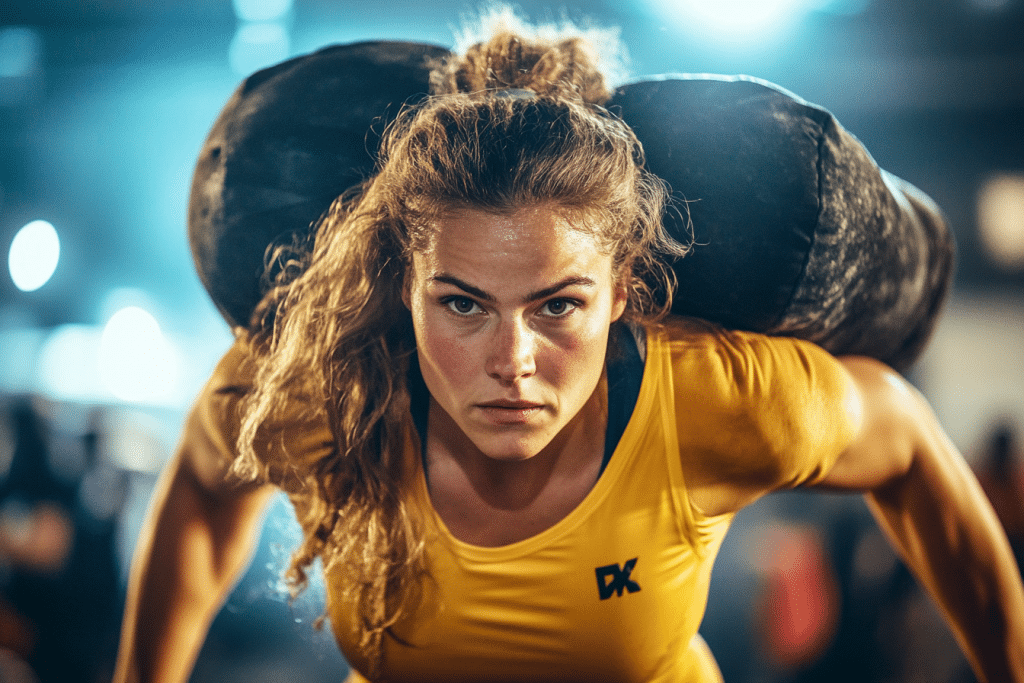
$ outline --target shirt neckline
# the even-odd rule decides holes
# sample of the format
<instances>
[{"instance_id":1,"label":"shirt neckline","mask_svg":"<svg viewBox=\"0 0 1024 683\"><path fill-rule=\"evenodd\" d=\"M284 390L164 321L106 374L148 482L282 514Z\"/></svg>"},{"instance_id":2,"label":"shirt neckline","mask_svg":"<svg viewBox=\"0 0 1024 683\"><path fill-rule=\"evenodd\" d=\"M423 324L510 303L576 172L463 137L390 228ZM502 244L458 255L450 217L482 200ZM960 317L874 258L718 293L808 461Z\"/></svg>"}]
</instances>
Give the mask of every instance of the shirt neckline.
<instances>
[{"instance_id":1,"label":"shirt neckline","mask_svg":"<svg viewBox=\"0 0 1024 683\"><path fill-rule=\"evenodd\" d=\"M648 335L646 358L641 359L641 375L637 384L637 395L618 438L609 453L607 464L596 482L580 503L561 519L537 534L516 542L500 546L482 546L462 541L453 535L434 508L430 496L423 458L423 448L426 432L424 414L422 432L417 423L416 411L411 404L412 418L409 425L406 449L406 461L414 477L413 488L419 506L444 543L461 557L486 562L509 560L526 555L557 540L581 525L611 492L616 483L635 455L636 449L624 452L620 447L622 443L637 443L634 433L645 429L638 416L653 415L654 392L652 385L660 371L663 360L659 353L651 353L651 340ZM410 395L415 402L415 392L422 390L424 397L430 398L419 376L420 389L410 384ZM627 332L632 340L633 350L639 355L633 333L626 327Z\"/></svg>"}]
</instances>

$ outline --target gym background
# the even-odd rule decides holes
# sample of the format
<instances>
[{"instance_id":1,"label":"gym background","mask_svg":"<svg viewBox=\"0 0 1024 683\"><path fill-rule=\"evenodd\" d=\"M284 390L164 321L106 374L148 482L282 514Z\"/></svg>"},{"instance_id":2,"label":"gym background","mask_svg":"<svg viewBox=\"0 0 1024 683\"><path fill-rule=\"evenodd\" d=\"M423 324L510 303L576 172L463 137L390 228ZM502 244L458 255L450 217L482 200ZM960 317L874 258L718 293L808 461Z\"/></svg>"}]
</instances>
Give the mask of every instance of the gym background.
<instances>
[{"instance_id":1,"label":"gym background","mask_svg":"<svg viewBox=\"0 0 1024 683\"><path fill-rule=\"evenodd\" d=\"M400 38L449 46L460 20L477 6L459 2L305 0L8 0L0 5L0 244L9 258L0 285L0 681L106 681L111 673L129 558L157 473L172 451L187 406L231 338L194 273L184 226L192 166L214 118L242 77L261 67L334 43ZM765 78L831 110L885 168L921 188L942 206L958 244L958 268L952 294L927 351L909 372L985 485L1019 553L1024 527L1020 434L1024 426L1024 19L1024 0L577 0L518 4L530 20L587 19L621 27L632 77L666 73L743 73ZM720 555L702 632L719 658L727 683L820 681L966 683L975 680L935 611L881 537L859 498L801 493L772 497L741 513ZM283 500L273 506L254 562L213 625L192 680L221 682L340 681L347 669L329 634L311 628L323 601L319 585L290 605L277 579L299 534Z\"/></svg>"}]
</instances>

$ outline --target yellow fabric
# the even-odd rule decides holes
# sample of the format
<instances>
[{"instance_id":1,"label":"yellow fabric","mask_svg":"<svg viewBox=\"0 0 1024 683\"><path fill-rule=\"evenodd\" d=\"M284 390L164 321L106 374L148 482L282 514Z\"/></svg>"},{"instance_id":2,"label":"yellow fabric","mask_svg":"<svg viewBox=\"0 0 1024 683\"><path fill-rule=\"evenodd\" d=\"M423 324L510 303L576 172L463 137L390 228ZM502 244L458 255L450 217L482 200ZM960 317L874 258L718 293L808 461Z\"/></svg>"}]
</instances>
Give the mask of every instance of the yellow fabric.
<instances>
[{"instance_id":1,"label":"yellow fabric","mask_svg":"<svg viewBox=\"0 0 1024 683\"><path fill-rule=\"evenodd\" d=\"M733 516L706 517L689 502L684 474L708 466L763 485L785 487L815 481L825 474L853 433L842 404L848 388L845 374L831 356L806 342L727 332L700 322L683 320L647 331L647 354L642 385L633 415L604 473L582 503L565 518L533 538L498 548L477 547L456 540L433 511L411 428L406 455L416 477L407 498L427 526L428 579L419 610L394 630L401 641L385 639L385 679L397 681L613 681L710 683L722 680L712 657L697 632L705 608L712 564ZM327 575L328 609L340 647L355 668L366 670L352 634L352 610L339 600L337 588L345 577Z\"/></svg>"},{"instance_id":2,"label":"yellow fabric","mask_svg":"<svg viewBox=\"0 0 1024 683\"><path fill-rule=\"evenodd\" d=\"M332 434L322 414L310 410L307 402L294 401L263 423L257 433L254 447L269 481L286 491L297 506L304 495L300 482L291 472L309 469L316 462L332 453L334 446ZM240 401L252 388L255 370L248 343L238 338L222 357L194 405L186 429L197 430L204 436L207 445L227 467L238 453L236 445L240 429Z\"/></svg>"}]
</instances>

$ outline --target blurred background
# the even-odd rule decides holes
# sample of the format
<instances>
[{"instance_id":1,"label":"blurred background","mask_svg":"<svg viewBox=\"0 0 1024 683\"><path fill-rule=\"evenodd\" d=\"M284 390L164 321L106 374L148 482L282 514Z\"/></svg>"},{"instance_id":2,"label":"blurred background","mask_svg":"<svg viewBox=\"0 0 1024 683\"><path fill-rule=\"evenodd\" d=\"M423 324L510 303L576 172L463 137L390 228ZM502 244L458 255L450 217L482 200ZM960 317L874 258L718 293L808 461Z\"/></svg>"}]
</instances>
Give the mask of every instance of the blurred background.
<instances>
[{"instance_id":1,"label":"blurred background","mask_svg":"<svg viewBox=\"0 0 1024 683\"><path fill-rule=\"evenodd\" d=\"M129 558L157 473L173 450L184 411L232 337L194 274L184 229L191 170L208 128L241 78L259 68L331 43L388 38L450 45L461 18L477 5L401 0L384 3L333 0L1 0L0 5L0 242L9 264L0 286L0 681L104 681L110 676ZM1024 0L576 0L567 3L521 2L524 15L535 20L568 18L621 27L633 76L678 72L746 73L768 79L828 109L867 146L881 166L919 186L945 210L960 249L957 276L950 302L926 353L910 373L982 479L1013 538L1023 533L1019 436L1024 410ZM973 681L951 637L886 544L858 498L796 494L771 498L742 513L721 553L703 632L720 661L728 683L791 681ZM285 600L277 579L298 532L280 500L271 511L254 564L213 625L193 681L340 681L347 670L329 634L312 629L323 595L316 585L294 605Z\"/></svg>"}]
</instances>

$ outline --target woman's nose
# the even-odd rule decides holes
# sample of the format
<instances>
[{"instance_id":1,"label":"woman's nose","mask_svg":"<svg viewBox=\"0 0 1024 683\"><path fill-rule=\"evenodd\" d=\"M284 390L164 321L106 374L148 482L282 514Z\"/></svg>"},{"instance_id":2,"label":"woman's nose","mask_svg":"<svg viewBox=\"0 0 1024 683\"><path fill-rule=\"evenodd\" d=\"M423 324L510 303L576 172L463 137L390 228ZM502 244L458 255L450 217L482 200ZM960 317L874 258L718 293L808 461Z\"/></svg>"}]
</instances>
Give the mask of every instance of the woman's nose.
<instances>
[{"instance_id":1,"label":"woman's nose","mask_svg":"<svg viewBox=\"0 0 1024 683\"><path fill-rule=\"evenodd\" d=\"M535 348L534 334L521 318L516 320L501 321L498 325L492 340L492 346L489 352L486 371L493 378L508 382L532 375L536 370L534 354Z\"/></svg>"}]
</instances>

